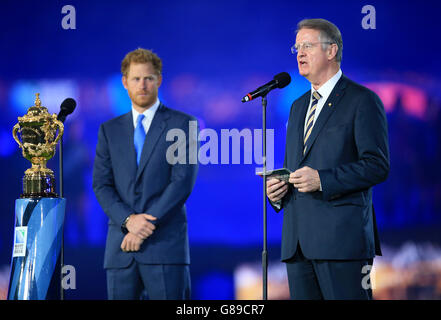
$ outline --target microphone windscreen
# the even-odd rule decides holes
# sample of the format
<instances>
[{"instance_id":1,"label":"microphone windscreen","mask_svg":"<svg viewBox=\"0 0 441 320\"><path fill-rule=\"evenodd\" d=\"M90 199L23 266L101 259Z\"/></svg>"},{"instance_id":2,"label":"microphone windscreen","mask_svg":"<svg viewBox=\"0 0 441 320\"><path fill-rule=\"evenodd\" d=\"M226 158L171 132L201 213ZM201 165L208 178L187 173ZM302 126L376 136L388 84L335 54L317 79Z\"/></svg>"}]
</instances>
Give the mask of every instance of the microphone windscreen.
<instances>
[{"instance_id":1,"label":"microphone windscreen","mask_svg":"<svg viewBox=\"0 0 441 320\"><path fill-rule=\"evenodd\" d=\"M287 72L283 72L274 76L274 80L278 81L277 82L277 87L279 88L283 88L287 86L291 82L291 78L289 74Z\"/></svg>"},{"instance_id":2,"label":"microphone windscreen","mask_svg":"<svg viewBox=\"0 0 441 320\"><path fill-rule=\"evenodd\" d=\"M76 101L72 98L66 98L62 103L60 107L60 113L67 115L71 114L74 110L76 106Z\"/></svg>"}]
</instances>

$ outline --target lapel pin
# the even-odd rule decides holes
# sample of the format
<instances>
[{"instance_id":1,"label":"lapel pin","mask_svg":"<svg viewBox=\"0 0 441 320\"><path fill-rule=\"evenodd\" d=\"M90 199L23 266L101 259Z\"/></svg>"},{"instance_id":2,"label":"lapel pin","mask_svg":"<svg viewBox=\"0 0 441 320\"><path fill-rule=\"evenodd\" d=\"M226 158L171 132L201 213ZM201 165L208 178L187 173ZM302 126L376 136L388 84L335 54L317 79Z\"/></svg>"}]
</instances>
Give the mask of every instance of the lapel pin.
<instances>
[{"instance_id":1,"label":"lapel pin","mask_svg":"<svg viewBox=\"0 0 441 320\"><path fill-rule=\"evenodd\" d=\"M332 105L332 103L329 103L328 106L331 107Z\"/></svg>"}]
</instances>

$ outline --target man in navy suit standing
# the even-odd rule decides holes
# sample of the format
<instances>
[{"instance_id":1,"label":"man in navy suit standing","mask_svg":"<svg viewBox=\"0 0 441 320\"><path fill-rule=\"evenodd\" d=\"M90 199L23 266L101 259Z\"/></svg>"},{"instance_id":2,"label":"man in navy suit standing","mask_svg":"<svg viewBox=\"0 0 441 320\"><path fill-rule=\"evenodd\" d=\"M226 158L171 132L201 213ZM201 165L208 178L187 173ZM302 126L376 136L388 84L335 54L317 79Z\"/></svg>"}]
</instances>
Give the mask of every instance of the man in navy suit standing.
<instances>
[{"instance_id":1,"label":"man in navy suit standing","mask_svg":"<svg viewBox=\"0 0 441 320\"><path fill-rule=\"evenodd\" d=\"M389 170L389 154L387 121L383 105L377 95L368 89L352 81L342 74L340 67L343 45L340 31L335 25L325 19L305 19L298 24L296 40L291 52L297 55L299 73L311 82L311 89L293 103L288 122L285 155L285 166L292 171L289 177L289 183L272 178L268 180L267 192L269 200L276 211L284 209L282 237L282 260L286 263L291 299L372 299L371 283L368 279L374 256L381 253L372 199L372 187L386 180Z\"/></svg>"},{"instance_id":2,"label":"man in navy suit standing","mask_svg":"<svg viewBox=\"0 0 441 320\"><path fill-rule=\"evenodd\" d=\"M190 299L189 251L186 210L185 203L194 186L197 173L197 162L186 161L191 150L197 149L197 130L190 130L192 123L197 129L197 122L193 117L165 106L158 100L158 92L162 79L162 63L159 57L151 51L140 48L127 54L121 64L122 82L132 102L132 109L127 113L104 123L100 126L93 173L93 188L100 205L109 218L104 264L107 275L108 299L139 299L144 290L149 299ZM179 151L185 150L185 154L178 155L180 161L173 161L169 151L173 143L180 146ZM185 133L185 142L172 139L167 134L172 130L179 130Z\"/></svg>"}]
</instances>

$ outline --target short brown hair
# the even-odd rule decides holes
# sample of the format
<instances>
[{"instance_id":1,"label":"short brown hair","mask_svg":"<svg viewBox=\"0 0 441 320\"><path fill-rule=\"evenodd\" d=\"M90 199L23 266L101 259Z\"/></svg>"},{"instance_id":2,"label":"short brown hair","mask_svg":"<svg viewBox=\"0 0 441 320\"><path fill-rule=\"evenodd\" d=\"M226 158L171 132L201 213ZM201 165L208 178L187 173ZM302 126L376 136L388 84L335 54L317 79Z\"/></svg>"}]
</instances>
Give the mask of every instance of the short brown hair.
<instances>
[{"instance_id":1,"label":"short brown hair","mask_svg":"<svg viewBox=\"0 0 441 320\"><path fill-rule=\"evenodd\" d=\"M127 76L129 69L131 63L151 63L158 76L161 75L162 69L162 62L160 58L154 53L150 50L145 49L139 48L126 54L121 64L121 72L123 76Z\"/></svg>"}]
</instances>

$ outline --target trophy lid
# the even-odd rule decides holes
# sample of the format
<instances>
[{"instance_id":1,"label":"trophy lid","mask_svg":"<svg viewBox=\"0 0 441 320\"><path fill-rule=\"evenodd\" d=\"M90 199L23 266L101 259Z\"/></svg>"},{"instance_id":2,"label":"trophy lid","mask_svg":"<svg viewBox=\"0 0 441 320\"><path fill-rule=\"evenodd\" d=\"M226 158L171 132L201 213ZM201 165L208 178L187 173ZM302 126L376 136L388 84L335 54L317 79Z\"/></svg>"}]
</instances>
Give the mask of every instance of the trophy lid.
<instances>
[{"instance_id":1,"label":"trophy lid","mask_svg":"<svg viewBox=\"0 0 441 320\"><path fill-rule=\"evenodd\" d=\"M41 101L39 97L40 93L36 93L36 98L33 106L30 107L27 112L23 117L18 117L18 121L21 122L39 122L52 117L49 113L47 108L41 105Z\"/></svg>"}]
</instances>

